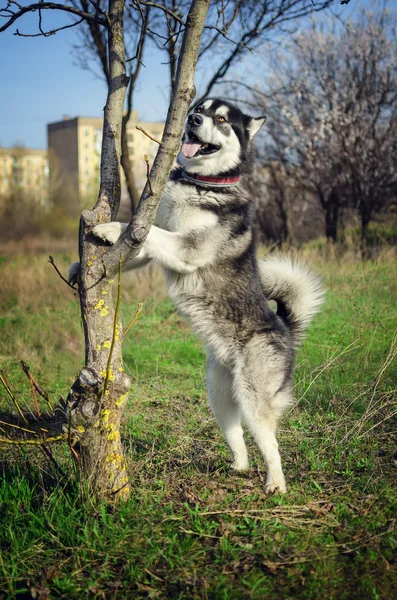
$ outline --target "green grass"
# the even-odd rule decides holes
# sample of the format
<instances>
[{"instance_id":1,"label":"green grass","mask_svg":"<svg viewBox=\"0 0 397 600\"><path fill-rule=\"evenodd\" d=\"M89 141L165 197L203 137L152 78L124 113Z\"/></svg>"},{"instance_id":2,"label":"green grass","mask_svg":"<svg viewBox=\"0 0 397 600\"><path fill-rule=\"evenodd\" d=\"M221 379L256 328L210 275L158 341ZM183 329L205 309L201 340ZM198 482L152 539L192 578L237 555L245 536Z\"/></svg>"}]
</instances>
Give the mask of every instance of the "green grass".
<instances>
[{"instance_id":1,"label":"green grass","mask_svg":"<svg viewBox=\"0 0 397 600\"><path fill-rule=\"evenodd\" d=\"M68 450L57 445L53 454L70 475L59 482L52 466L36 451L0 447L0 558L0 598L128 599L132 598L231 599L388 599L394 597L396 583L396 417L396 361L390 353L396 352L396 269L391 261L361 264L327 263L318 266L328 286L327 302L297 356L296 405L281 422L279 440L289 490L285 496L264 496L264 463L248 437L252 468L244 475L230 471L228 450L207 406L205 387L205 357L201 346L167 300L149 298L125 345L125 366L134 381L123 429L132 489L131 500L116 508L93 502L76 479ZM27 262L23 258L6 260L0 267L15 278L2 289L0 364L17 395L31 404L29 384L15 359L23 358L52 397L64 396L80 365L83 351L76 300L39 258L33 262L38 275L27 285ZM136 302L149 293L129 288L124 291L130 302L122 305L124 323L134 315ZM0 419L5 420L10 409L4 390L0 390ZM63 268L71 258L56 258Z\"/></svg>"}]
</instances>

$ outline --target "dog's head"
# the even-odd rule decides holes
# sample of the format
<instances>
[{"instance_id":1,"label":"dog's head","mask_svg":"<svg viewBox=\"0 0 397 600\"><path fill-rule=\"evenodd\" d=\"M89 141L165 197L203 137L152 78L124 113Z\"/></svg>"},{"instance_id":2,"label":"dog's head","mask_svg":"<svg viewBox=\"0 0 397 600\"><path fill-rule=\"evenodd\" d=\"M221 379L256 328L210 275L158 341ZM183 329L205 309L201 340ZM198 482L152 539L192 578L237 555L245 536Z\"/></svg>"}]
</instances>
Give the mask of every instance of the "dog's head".
<instances>
[{"instance_id":1,"label":"dog's head","mask_svg":"<svg viewBox=\"0 0 397 600\"><path fill-rule=\"evenodd\" d=\"M250 143L253 137L259 130L265 121L266 117L253 118L247 115L228 102L220 99L215 98L205 100L194 107L187 118L182 146L178 156L178 162L186 172L203 175L239 174L245 171L250 158Z\"/></svg>"}]
</instances>

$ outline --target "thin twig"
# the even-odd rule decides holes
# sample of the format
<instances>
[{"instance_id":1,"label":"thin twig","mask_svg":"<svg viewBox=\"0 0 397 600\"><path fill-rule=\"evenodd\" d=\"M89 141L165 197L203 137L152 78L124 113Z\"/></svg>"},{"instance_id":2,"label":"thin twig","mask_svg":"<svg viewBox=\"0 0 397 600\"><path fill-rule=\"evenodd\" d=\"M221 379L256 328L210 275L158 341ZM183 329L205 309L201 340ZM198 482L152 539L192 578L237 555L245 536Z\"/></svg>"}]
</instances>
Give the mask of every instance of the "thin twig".
<instances>
[{"instance_id":1,"label":"thin twig","mask_svg":"<svg viewBox=\"0 0 397 600\"><path fill-rule=\"evenodd\" d=\"M157 143L159 146L161 143L161 142L152 136L140 126L136 126L136 129L140 131L149 138L153 141Z\"/></svg>"},{"instance_id":2,"label":"thin twig","mask_svg":"<svg viewBox=\"0 0 397 600\"><path fill-rule=\"evenodd\" d=\"M33 385L35 389L40 395L47 403L51 411L53 410L53 407L48 394L49 393L45 392L35 379L31 373L28 365L22 360L21 361L21 365L23 370Z\"/></svg>"},{"instance_id":3,"label":"thin twig","mask_svg":"<svg viewBox=\"0 0 397 600\"><path fill-rule=\"evenodd\" d=\"M0 420L0 424L4 425L11 428L20 430L37 436L38 434L32 430L10 423Z\"/></svg>"},{"instance_id":4,"label":"thin twig","mask_svg":"<svg viewBox=\"0 0 397 600\"><path fill-rule=\"evenodd\" d=\"M0 443L3 443L17 445L38 445L40 446L46 444L52 443L63 440L67 440L69 434L62 434L62 435L50 437L40 440L14 440L0 437Z\"/></svg>"},{"instance_id":5,"label":"thin twig","mask_svg":"<svg viewBox=\"0 0 397 600\"><path fill-rule=\"evenodd\" d=\"M141 312L143 307L143 303L138 303L138 307L135 315L123 333L123 338L127 335L130 329L135 322L139 316Z\"/></svg>"},{"instance_id":6,"label":"thin twig","mask_svg":"<svg viewBox=\"0 0 397 600\"><path fill-rule=\"evenodd\" d=\"M0 382L2 383L11 399L19 414L22 419L27 426L28 422L21 409L7 381L4 373L0 373Z\"/></svg>"},{"instance_id":7,"label":"thin twig","mask_svg":"<svg viewBox=\"0 0 397 600\"><path fill-rule=\"evenodd\" d=\"M75 292L78 288L72 285L61 273L55 264L54 260L52 256L49 256L49 262L54 268L58 274L61 279L72 289L73 289Z\"/></svg>"},{"instance_id":8,"label":"thin twig","mask_svg":"<svg viewBox=\"0 0 397 600\"><path fill-rule=\"evenodd\" d=\"M71 24L59 27L60 28L53 29L45 32L40 28L40 33L32 34L27 34L21 33L17 28L13 35L20 37L30 38L39 37L49 37L61 31L80 25L86 19L82 18L77 21Z\"/></svg>"},{"instance_id":9,"label":"thin twig","mask_svg":"<svg viewBox=\"0 0 397 600\"><path fill-rule=\"evenodd\" d=\"M60 473L62 477L67 478L66 474L55 459L50 450L45 445L41 445L41 449L43 453L52 463L59 472Z\"/></svg>"},{"instance_id":10,"label":"thin twig","mask_svg":"<svg viewBox=\"0 0 397 600\"><path fill-rule=\"evenodd\" d=\"M40 418L41 415L40 408L38 402L35 388L29 368L22 360L21 362L22 368L27 376L29 380L34 401L36 408L37 413Z\"/></svg>"},{"instance_id":11,"label":"thin twig","mask_svg":"<svg viewBox=\"0 0 397 600\"><path fill-rule=\"evenodd\" d=\"M150 171L149 158L147 154L144 154L144 158L146 163L146 175L150 191L150 196L153 196L153 189L151 184L150 175Z\"/></svg>"}]
</instances>

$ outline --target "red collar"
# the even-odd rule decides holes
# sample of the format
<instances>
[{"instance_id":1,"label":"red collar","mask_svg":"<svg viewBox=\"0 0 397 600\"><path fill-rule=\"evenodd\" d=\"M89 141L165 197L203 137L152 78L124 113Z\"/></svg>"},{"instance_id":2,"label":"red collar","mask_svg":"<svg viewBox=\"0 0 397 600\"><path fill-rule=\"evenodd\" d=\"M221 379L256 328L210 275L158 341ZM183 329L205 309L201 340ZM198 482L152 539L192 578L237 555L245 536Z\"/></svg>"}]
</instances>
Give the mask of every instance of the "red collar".
<instances>
[{"instance_id":1,"label":"red collar","mask_svg":"<svg viewBox=\"0 0 397 600\"><path fill-rule=\"evenodd\" d=\"M206 187L212 187L216 186L223 187L230 187L238 185L239 181L239 176L229 177L225 177L207 176L196 174L189 174L184 171L182 173L182 177L187 180L192 181L199 185Z\"/></svg>"}]
</instances>

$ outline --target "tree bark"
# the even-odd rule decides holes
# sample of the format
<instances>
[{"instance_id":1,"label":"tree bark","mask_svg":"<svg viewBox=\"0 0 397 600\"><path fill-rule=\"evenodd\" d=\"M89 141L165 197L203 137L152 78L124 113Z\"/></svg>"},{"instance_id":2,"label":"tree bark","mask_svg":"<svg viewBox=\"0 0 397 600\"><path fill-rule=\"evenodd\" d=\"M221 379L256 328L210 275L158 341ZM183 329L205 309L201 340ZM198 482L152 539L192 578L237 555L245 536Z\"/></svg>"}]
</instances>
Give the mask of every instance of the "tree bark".
<instances>
[{"instance_id":1,"label":"tree bark","mask_svg":"<svg viewBox=\"0 0 397 600\"><path fill-rule=\"evenodd\" d=\"M188 108L195 95L194 80L194 75L202 31L210 0L193 0L187 20L178 64L175 89L168 112L161 144L150 172L150 184L146 184L136 212L124 233L112 248L112 252L105 255L104 262L107 271L115 271L121 258L123 263L137 255L141 245L147 237L151 225L155 217L160 199L170 171L177 156L180 146L184 124Z\"/></svg>"},{"instance_id":2,"label":"tree bark","mask_svg":"<svg viewBox=\"0 0 397 600\"><path fill-rule=\"evenodd\" d=\"M121 146L122 150L121 155L121 164L125 177L126 185L130 201L131 210L132 214L134 213L139 201L139 194L135 184L129 152L126 125L127 127L128 120L125 115L123 118L121 138Z\"/></svg>"},{"instance_id":3,"label":"tree bark","mask_svg":"<svg viewBox=\"0 0 397 600\"><path fill-rule=\"evenodd\" d=\"M278 247L279 246L286 242L289 236L288 221L288 215L286 207L286 174L285 172L281 173L282 174L277 173L277 168L272 163L270 166L270 171L273 182L278 191L277 208L278 208L281 225L280 230L280 238L278 243Z\"/></svg>"},{"instance_id":4,"label":"tree bark","mask_svg":"<svg viewBox=\"0 0 397 600\"><path fill-rule=\"evenodd\" d=\"M99 197L96 205L92 211L84 211L81 218L79 240L81 275L79 290L82 320L85 338L85 365L69 393L68 402L72 431L79 439L82 471L92 492L114 500L128 495L128 479L119 430L122 412L131 382L123 370L121 348L122 328L111 300L111 296L114 273L104 273L102 263L106 249L100 248L97 241L90 233L92 226L99 222L106 222L115 219L119 208L121 187L119 170L121 147L121 127L127 82L125 67L124 34L124 0L109 0L109 84L107 102L105 107L101 162L101 177Z\"/></svg>"},{"instance_id":5,"label":"tree bark","mask_svg":"<svg viewBox=\"0 0 397 600\"><path fill-rule=\"evenodd\" d=\"M175 93L168 113L163 140L151 172L151 186L146 186L135 215L122 239L113 247L106 246L91 234L92 227L99 223L115 219L120 201L120 181L119 170L121 146L121 126L127 79L125 69L123 26L124 0L110 0L109 7L110 32L109 39L110 76L108 100L105 109L101 167L101 180L99 198L93 210L83 212L81 219L80 238L81 281L79 287L81 310L86 346L85 366L70 390L67 404L72 435L79 440L80 455L83 474L87 481L92 494L114 502L129 496L128 476L120 435L120 424L130 386L130 378L124 373L122 357L122 327L118 314L118 302L114 305L111 299L113 282L125 262L138 253L140 245L144 240L154 219L164 186L180 145L185 117L193 95L193 82L201 35L210 0L193 0L188 19L179 60Z\"/></svg>"},{"instance_id":6,"label":"tree bark","mask_svg":"<svg viewBox=\"0 0 397 600\"><path fill-rule=\"evenodd\" d=\"M327 199L325 206L326 237L328 241L336 242L337 240L338 227L339 217L340 197L338 191L334 189L332 189Z\"/></svg>"}]
</instances>

